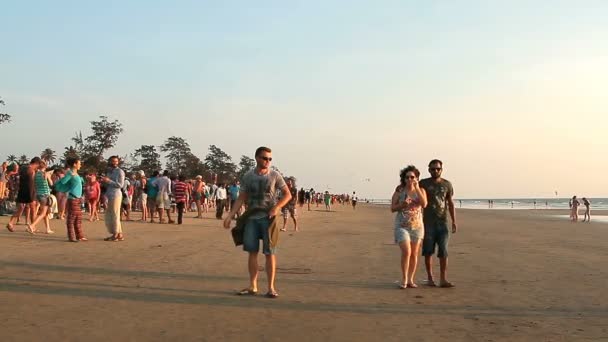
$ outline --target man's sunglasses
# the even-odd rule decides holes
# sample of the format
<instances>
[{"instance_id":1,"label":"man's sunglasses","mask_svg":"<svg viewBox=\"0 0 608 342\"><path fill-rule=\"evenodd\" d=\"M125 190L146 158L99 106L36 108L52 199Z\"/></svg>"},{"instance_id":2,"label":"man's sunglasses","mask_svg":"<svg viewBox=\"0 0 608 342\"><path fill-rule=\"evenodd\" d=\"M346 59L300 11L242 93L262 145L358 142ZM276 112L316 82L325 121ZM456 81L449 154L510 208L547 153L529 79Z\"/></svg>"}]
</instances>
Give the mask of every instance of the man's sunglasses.
<instances>
[{"instance_id":1,"label":"man's sunglasses","mask_svg":"<svg viewBox=\"0 0 608 342\"><path fill-rule=\"evenodd\" d=\"M259 158L265 161L269 161L268 162L272 161L272 157L264 157L260 156Z\"/></svg>"},{"instance_id":2,"label":"man's sunglasses","mask_svg":"<svg viewBox=\"0 0 608 342\"><path fill-rule=\"evenodd\" d=\"M440 171L443 169L441 168L429 168L430 171Z\"/></svg>"}]
</instances>

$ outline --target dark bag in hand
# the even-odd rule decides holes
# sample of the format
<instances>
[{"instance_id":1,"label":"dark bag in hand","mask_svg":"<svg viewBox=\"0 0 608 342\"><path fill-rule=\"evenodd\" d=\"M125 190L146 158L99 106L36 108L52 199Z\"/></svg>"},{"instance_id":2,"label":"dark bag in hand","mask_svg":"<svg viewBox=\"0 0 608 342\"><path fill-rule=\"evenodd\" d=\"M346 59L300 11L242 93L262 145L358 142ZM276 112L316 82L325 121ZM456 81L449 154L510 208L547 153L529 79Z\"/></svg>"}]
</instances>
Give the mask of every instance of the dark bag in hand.
<instances>
[{"instance_id":1,"label":"dark bag in hand","mask_svg":"<svg viewBox=\"0 0 608 342\"><path fill-rule=\"evenodd\" d=\"M238 225L231 229L231 232L233 240L235 244L235 246L238 246L243 245L244 233L244 226L242 225Z\"/></svg>"}]
</instances>

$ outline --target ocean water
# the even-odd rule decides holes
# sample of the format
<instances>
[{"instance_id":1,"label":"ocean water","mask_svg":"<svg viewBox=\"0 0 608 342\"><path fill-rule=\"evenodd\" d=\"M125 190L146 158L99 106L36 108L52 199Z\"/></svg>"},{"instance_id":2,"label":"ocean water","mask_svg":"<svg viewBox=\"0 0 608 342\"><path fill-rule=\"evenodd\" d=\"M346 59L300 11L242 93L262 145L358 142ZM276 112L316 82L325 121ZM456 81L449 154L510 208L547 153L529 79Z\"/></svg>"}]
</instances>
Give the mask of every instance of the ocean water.
<instances>
[{"instance_id":1,"label":"ocean water","mask_svg":"<svg viewBox=\"0 0 608 342\"><path fill-rule=\"evenodd\" d=\"M491 199L495 202L491 209L503 209L507 210L524 209L568 209L570 198L540 198L536 199L524 198L506 198L502 199ZM456 208L475 209L490 209L488 203L489 199L455 199L454 201ZM608 210L608 198L587 198L591 203L591 210ZM390 199L372 199L369 203L381 205L390 205ZM581 206L581 212L584 207L580 198Z\"/></svg>"}]
</instances>

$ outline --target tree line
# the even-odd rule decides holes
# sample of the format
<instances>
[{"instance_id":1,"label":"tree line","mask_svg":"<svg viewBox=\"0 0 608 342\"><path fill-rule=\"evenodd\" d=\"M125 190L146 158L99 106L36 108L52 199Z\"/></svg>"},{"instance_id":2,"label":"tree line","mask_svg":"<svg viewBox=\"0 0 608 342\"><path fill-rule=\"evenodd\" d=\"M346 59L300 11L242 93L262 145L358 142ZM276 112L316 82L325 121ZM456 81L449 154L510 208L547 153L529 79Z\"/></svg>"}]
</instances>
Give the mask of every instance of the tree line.
<instances>
[{"instance_id":1,"label":"tree line","mask_svg":"<svg viewBox=\"0 0 608 342\"><path fill-rule=\"evenodd\" d=\"M215 145L210 145L207 155L202 159L193 153L188 142L182 137L173 136L166 139L161 146L147 145L142 145L131 153L121 157L121 167L127 172L143 170L147 175L162 169L161 152L166 160L164 169L174 174L182 174L190 178L200 175L207 181L214 181L226 183L239 179L248 171L254 168L256 164L254 159L245 155L241 156L238 164L233 161L232 157ZM117 120L112 121L106 116L101 115L97 121L91 121L91 135L83 136L82 131L78 132L71 139L70 145L65 147L63 153L59 155L51 148L45 148L39 156L54 168L62 167L67 159L71 157L79 157L83 164L82 171L88 173L104 173L107 167L107 161L103 154L115 146L120 136L124 130L122 124ZM9 155L6 161L27 164L30 159L25 154L18 157L14 155ZM4 121L0 120L0 123L10 121L10 116ZM273 167L273 169L280 172L279 168Z\"/></svg>"}]
</instances>

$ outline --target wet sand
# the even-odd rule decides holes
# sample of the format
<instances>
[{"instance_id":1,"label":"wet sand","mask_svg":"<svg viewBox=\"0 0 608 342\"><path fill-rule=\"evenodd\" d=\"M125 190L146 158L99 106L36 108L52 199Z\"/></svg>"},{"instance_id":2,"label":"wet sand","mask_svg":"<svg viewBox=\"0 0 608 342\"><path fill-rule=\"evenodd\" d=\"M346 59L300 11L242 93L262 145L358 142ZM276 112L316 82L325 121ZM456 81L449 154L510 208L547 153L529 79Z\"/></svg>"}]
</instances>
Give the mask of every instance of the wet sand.
<instances>
[{"instance_id":1,"label":"wet sand","mask_svg":"<svg viewBox=\"0 0 608 342\"><path fill-rule=\"evenodd\" d=\"M458 210L460 231L451 238L449 277L457 286L451 289L429 288L399 290L394 282L399 278L399 250L393 243L392 225L393 215L384 207L362 205L354 212L347 206L338 206L334 212L321 211L321 207L300 214L302 232L282 232L278 255L277 299L235 296L233 292L247 286L246 254L233 245L229 234L211 212L202 219L187 218L182 226L126 222L124 242L103 242L106 233L102 222L84 223L89 242L66 243L64 223L57 220L51 221L57 234L31 236L24 232L26 226L17 226L17 232L0 231L0 335L4 341L282 341L394 341L412 338L418 341L563 341L608 339L608 296L605 289L608 282L608 223L573 223L547 215L567 214L567 211L525 210ZM424 265L420 263L417 279L424 280ZM260 277L260 292L266 288L265 272ZM0 217L0 224L5 225L9 217Z\"/></svg>"}]
</instances>

